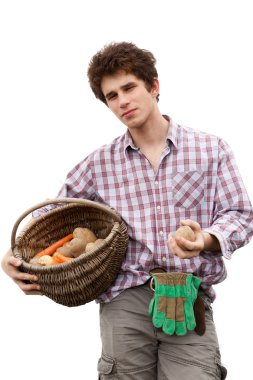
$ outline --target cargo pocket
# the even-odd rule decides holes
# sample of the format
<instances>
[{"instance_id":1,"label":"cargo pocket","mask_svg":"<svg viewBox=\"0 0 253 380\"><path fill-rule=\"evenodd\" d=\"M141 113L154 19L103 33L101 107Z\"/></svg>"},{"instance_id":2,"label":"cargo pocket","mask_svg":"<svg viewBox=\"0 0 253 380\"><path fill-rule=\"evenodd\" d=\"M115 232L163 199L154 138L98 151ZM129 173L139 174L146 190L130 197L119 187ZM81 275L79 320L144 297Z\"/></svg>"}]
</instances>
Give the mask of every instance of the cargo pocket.
<instances>
[{"instance_id":1,"label":"cargo pocket","mask_svg":"<svg viewBox=\"0 0 253 380\"><path fill-rule=\"evenodd\" d=\"M99 359L97 367L98 373L98 380L118 380L118 377L116 373L115 375L115 363L114 359L104 354L103 353L100 359Z\"/></svg>"},{"instance_id":2,"label":"cargo pocket","mask_svg":"<svg viewBox=\"0 0 253 380\"><path fill-rule=\"evenodd\" d=\"M227 369L223 366L222 365L220 361L220 359L218 359L216 360L217 366L217 380L225 380L227 376Z\"/></svg>"}]
</instances>

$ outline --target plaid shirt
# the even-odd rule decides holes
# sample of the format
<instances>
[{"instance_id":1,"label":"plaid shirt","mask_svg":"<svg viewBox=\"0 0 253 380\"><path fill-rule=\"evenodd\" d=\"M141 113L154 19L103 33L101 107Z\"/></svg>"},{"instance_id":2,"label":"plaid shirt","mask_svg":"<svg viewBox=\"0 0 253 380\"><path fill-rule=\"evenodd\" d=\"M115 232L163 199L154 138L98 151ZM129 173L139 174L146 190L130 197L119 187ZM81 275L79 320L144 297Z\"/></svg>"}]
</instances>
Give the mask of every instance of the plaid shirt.
<instances>
[{"instance_id":1,"label":"plaid shirt","mask_svg":"<svg viewBox=\"0 0 253 380\"><path fill-rule=\"evenodd\" d=\"M121 215L128 228L129 242L127 253L115 283L103 294L99 297L98 302L108 302L125 289L143 284L150 278L149 271L155 267L161 267L171 272L184 272L191 273L203 279L202 287L213 300L215 295L212 285L219 283L227 277L223 257L230 258L234 251L249 242L253 232L253 211L230 148L224 141L214 136L177 125L167 117L170 122L166 148L161 156L159 168L156 173L147 159L134 144L129 131L117 138L110 144L102 147L91 154L70 171L58 197L73 197L89 199L109 205ZM168 234L178 228L180 220L189 218L197 221L203 230L216 236L220 242L221 252L201 252L200 256L189 259L181 259L171 253L167 243Z\"/></svg>"}]
</instances>

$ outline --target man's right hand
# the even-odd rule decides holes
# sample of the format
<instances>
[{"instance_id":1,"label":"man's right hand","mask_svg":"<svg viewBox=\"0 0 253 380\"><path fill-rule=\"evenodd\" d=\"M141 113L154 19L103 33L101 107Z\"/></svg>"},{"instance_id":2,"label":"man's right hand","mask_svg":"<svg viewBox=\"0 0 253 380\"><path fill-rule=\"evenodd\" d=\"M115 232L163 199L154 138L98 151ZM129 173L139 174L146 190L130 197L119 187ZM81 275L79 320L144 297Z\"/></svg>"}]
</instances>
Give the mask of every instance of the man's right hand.
<instances>
[{"instance_id":1,"label":"man's right hand","mask_svg":"<svg viewBox=\"0 0 253 380\"><path fill-rule=\"evenodd\" d=\"M7 275L13 280L26 295L43 295L40 291L40 286L35 282L38 280L37 276L31 274L25 273L20 270L21 262L20 260L14 257L11 249L9 249L5 255L2 260L2 268Z\"/></svg>"}]
</instances>

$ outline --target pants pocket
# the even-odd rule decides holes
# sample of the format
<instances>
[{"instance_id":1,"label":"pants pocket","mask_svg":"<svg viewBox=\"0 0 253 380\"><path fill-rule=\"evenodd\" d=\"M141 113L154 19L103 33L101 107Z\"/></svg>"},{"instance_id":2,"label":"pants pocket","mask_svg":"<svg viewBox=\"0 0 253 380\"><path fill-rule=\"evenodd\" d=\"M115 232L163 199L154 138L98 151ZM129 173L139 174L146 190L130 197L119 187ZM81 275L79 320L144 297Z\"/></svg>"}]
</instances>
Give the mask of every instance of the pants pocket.
<instances>
[{"instance_id":1,"label":"pants pocket","mask_svg":"<svg viewBox=\"0 0 253 380\"><path fill-rule=\"evenodd\" d=\"M116 373L115 372L115 360L112 358L104 354L103 353L100 359L99 359L97 367L98 373L98 379L101 380L118 380L118 377Z\"/></svg>"}]
</instances>

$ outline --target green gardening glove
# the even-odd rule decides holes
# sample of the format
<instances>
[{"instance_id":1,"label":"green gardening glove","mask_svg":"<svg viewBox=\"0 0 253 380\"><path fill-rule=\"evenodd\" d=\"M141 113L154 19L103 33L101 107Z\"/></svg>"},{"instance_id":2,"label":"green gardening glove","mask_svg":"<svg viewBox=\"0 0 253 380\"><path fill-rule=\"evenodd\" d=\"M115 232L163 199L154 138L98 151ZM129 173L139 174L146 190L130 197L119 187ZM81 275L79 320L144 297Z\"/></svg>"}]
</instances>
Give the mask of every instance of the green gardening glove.
<instances>
[{"instance_id":1,"label":"green gardening glove","mask_svg":"<svg viewBox=\"0 0 253 380\"><path fill-rule=\"evenodd\" d=\"M185 335L188 330L194 330L196 324L193 307L197 296L201 280L191 274L183 273L157 273L152 275L152 279L154 287L154 296L150 303L148 313L152 318L153 325L157 328L161 328L167 335Z\"/></svg>"}]
</instances>

